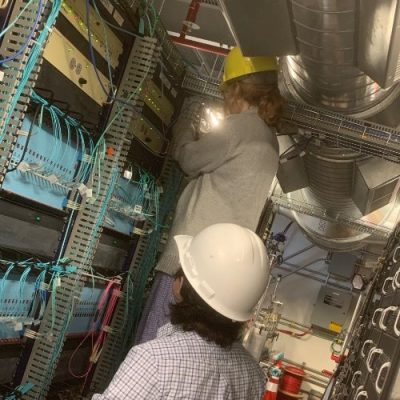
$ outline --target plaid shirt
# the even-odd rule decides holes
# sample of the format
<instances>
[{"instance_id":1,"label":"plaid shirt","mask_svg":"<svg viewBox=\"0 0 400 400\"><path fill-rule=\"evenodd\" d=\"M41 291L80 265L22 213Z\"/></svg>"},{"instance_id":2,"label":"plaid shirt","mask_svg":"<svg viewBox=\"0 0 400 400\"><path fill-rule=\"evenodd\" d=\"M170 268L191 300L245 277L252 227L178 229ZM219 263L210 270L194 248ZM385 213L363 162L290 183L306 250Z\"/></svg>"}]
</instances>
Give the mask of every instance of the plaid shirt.
<instances>
[{"instance_id":1,"label":"plaid shirt","mask_svg":"<svg viewBox=\"0 0 400 400\"><path fill-rule=\"evenodd\" d=\"M92 400L115 400L130 399L134 400L170 399L229 400L261 400L265 387L265 377L259 365L239 343L235 343L230 349L224 349L212 342L208 342L194 332L184 332L178 326L174 326L168 323L159 330L158 338L138 346L133 347L120 367L106 391L101 395L97 394L93 396Z\"/></svg>"}]
</instances>

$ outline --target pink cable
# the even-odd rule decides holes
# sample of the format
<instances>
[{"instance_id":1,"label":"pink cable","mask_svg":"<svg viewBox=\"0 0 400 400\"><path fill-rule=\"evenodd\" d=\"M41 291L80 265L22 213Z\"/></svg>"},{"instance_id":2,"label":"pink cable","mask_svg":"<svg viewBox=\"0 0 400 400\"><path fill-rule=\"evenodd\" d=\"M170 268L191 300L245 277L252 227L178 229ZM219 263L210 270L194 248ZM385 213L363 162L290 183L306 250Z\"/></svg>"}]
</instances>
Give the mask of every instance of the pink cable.
<instances>
[{"instance_id":1,"label":"pink cable","mask_svg":"<svg viewBox=\"0 0 400 400\"><path fill-rule=\"evenodd\" d=\"M71 355L68 364L68 370L71 375L75 378L79 379L86 378L90 372L92 366L90 362L87 371L81 375L75 374L72 370L72 361L78 351L82 346L89 336L91 336L92 342L92 355L96 344L94 342L94 336L96 331L96 327L98 320L98 318L102 315L102 311L104 307L107 298L108 298L111 288L115 285L120 283L117 281L110 281L107 285L102 294L97 305L95 314L93 318L91 329L90 329Z\"/></svg>"},{"instance_id":2,"label":"pink cable","mask_svg":"<svg viewBox=\"0 0 400 400\"><path fill-rule=\"evenodd\" d=\"M106 334L104 327L108 327L110 323L118 300L121 294L121 292L119 288L118 289L114 288L103 317L100 331L95 343L92 347L92 352L89 360L95 358L95 361L90 361L87 373L84 380L81 391L83 392L86 385L89 374L93 366L97 361L97 359L101 351L104 341ZM119 287L119 282L115 284Z\"/></svg>"}]
</instances>

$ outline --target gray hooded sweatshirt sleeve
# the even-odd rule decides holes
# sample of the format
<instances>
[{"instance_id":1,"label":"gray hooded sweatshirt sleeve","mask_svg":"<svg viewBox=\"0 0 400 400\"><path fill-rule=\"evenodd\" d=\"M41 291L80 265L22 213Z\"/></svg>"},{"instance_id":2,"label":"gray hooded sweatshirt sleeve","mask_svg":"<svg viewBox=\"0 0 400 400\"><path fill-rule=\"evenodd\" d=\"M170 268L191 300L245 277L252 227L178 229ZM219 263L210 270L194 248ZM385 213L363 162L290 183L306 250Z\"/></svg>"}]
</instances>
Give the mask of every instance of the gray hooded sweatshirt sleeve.
<instances>
[{"instance_id":1,"label":"gray hooded sweatshirt sleeve","mask_svg":"<svg viewBox=\"0 0 400 400\"><path fill-rule=\"evenodd\" d=\"M179 199L175 212L175 216L166 247L155 269L173 275L179 268L179 258L173 236L179 234L193 236L209 225L217 223L235 223L255 231L273 180L278 168L279 150L276 136L258 115L254 107L245 112L228 116L219 127L197 139L194 127L184 122L176 124L172 153L189 180Z\"/></svg>"}]
</instances>

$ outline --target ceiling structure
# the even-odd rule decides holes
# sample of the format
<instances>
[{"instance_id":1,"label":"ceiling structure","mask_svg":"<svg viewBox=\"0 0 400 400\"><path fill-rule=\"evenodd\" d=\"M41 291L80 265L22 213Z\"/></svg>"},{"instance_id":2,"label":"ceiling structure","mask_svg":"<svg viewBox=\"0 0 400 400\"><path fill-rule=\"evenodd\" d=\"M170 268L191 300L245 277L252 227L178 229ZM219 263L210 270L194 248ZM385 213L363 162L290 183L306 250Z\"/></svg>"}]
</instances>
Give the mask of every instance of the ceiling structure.
<instances>
[{"instance_id":1,"label":"ceiling structure","mask_svg":"<svg viewBox=\"0 0 400 400\"><path fill-rule=\"evenodd\" d=\"M159 13L163 23L173 40L181 40L185 44L176 43L178 48L188 65L189 65L204 78L219 81L222 75L224 55L230 47L235 45L235 40L233 36L219 4L219 0L200 0L196 1L186 0L155 0L153 3ZM188 25L186 21L191 20Z\"/></svg>"}]
</instances>

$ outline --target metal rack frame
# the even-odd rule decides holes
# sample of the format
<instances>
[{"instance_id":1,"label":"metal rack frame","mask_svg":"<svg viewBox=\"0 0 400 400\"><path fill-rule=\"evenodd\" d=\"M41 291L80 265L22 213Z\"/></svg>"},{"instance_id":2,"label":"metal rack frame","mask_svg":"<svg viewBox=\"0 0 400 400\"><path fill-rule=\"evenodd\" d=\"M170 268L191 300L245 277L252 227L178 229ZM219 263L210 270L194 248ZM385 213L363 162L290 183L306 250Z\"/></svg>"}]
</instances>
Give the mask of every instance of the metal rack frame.
<instances>
[{"instance_id":1,"label":"metal rack frame","mask_svg":"<svg viewBox=\"0 0 400 400\"><path fill-rule=\"evenodd\" d=\"M352 228L362 233L367 233L372 234L378 237L387 238L391 235L391 229L385 227L381 225L374 224L370 222L355 218L345 214L339 213L333 215L328 214L325 209L316 205L304 202L298 200L290 199L286 196L282 194L274 194L270 197L273 203L284 208L295 211L299 213L319 218L330 222L343 224Z\"/></svg>"},{"instance_id":2,"label":"metal rack frame","mask_svg":"<svg viewBox=\"0 0 400 400\"><path fill-rule=\"evenodd\" d=\"M134 297L129 299L125 286L123 292L123 301L119 302L115 311L111 324L111 333L107 338L102 351L101 357L98 363L92 380L90 389L91 393L100 393L105 390L128 349L126 348L127 340L127 328L129 324L124 319L125 315L125 307L128 306L128 310L132 310L134 305L139 300ZM174 203L179 191L180 183L180 179L177 185L170 185L177 167L172 157L168 157L165 162L160 179L163 187L173 186L172 190L165 190L161 203L160 212L165 224L165 220L169 212L168 204ZM148 253L154 249L154 244L159 242L160 233L156 237L146 236L142 236L137 245L134 256L130 264L129 273L136 276L142 272L142 264L147 258L152 256ZM145 231L150 226L144 225ZM133 324L130 324L134 331Z\"/></svg>"},{"instance_id":3,"label":"metal rack frame","mask_svg":"<svg viewBox=\"0 0 400 400\"><path fill-rule=\"evenodd\" d=\"M30 95L40 70L41 62L41 56L37 61L27 85L21 95L16 106L11 112L11 119L7 126L4 126L5 122L5 117L10 112L11 100L20 84L23 72L33 44L40 32L42 21L46 19L50 12L51 8L51 0L45 0L43 6L38 25L32 37L31 43L27 46L18 59L11 60L7 64L7 68L3 69L4 75L1 82L0 101L0 130L5 129L5 135L4 139L0 144L0 189L2 185L14 150L18 135L18 131L21 127L28 106L30 102ZM4 36L2 44L2 56L5 58L11 56L16 53L28 37L32 29L32 22L26 18L22 18ZM16 0L10 17L10 21L14 19L26 5L29 0ZM33 2L25 9L25 14L34 16L37 12L37 2Z\"/></svg>"},{"instance_id":4,"label":"metal rack frame","mask_svg":"<svg viewBox=\"0 0 400 400\"><path fill-rule=\"evenodd\" d=\"M81 204L63 256L69 258L74 265L78 267L77 271L63 279L62 284L56 292L51 295L55 297L56 310L52 310L50 300L34 344L33 349L24 374L22 383L30 382L35 385L24 398L29 399L41 399L45 397L53 376L65 338L65 331L69 321L69 316L74 307L85 280L81 273L89 271L102 231L102 224L110 198L108 194L116 172L120 171L124 164L133 135L128 132L131 121L136 118L143 104L139 97L140 93L139 89L143 81L154 73L159 54L157 39L144 37L136 40L134 44L117 94L117 98L125 98L132 93L136 94L129 100L130 106L125 107L114 102L109 119L112 123L105 137L107 149L112 147L113 151L107 153L100 176L96 170L92 172L93 186L100 185L100 192L97 197L96 202L92 203L84 199Z\"/></svg>"}]
</instances>

